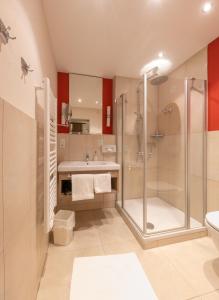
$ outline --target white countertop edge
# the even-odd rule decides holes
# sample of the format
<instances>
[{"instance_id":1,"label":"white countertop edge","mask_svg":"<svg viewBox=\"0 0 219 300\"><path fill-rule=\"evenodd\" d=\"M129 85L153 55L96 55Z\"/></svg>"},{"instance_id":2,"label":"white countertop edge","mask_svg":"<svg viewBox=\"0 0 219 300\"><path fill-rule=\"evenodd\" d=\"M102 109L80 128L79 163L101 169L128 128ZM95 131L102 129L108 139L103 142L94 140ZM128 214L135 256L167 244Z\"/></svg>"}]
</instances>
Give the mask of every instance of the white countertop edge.
<instances>
[{"instance_id":1,"label":"white countertop edge","mask_svg":"<svg viewBox=\"0 0 219 300\"><path fill-rule=\"evenodd\" d=\"M58 166L58 172L80 172L97 171L116 171L120 170L120 165L116 163L113 162L111 165L110 163L107 165L90 165L80 166L72 165L66 166L66 164L64 165L63 166L61 162Z\"/></svg>"}]
</instances>

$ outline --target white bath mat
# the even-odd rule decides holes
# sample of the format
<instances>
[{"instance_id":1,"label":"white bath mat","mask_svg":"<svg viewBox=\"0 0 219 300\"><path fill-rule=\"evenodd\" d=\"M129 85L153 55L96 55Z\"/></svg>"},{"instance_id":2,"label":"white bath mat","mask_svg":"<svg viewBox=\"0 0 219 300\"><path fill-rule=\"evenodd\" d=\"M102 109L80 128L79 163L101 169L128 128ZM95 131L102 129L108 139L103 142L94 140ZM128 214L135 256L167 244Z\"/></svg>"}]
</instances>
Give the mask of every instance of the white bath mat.
<instances>
[{"instance_id":1,"label":"white bath mat","mask_svg":"<svg viewBox=\"0 0 219 300\"><path fill-rule=\"evenodd\" d=\"M71 286L71 295L70 300L145 300L158 300L143 270L137 257L134 253L127 253L129 254L113 255L108 256L86 257L76 258L74 262Z\"/></svg>"}]
</instances>

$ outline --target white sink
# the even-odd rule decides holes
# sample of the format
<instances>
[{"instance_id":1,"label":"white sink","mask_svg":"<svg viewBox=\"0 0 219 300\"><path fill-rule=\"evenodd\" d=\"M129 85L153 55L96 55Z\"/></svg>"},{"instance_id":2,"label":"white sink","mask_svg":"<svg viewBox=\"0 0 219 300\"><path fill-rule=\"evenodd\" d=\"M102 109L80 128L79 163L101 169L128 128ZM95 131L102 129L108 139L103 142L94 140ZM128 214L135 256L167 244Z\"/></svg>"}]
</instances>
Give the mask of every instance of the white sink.
<instances>
[{"instance_id":1,"label":"white sink","mask_svg":"<svg viewBox=\"0 0 219 300\"><path fill-rule=\"evenodd\" d=\"M120 169L120 165L114 162L106 161L90 161L86 162L84 161L62 161L58 166L58 172L74 172L79 171L83 172L90 171L109 171L118 170Z\"/></svg>"},{"instance_id":2,"label":"white sink","mask_svg":"<svg viewBox=\"0 0 219 300\"><path fill-rule=\"evenodd\" d=\"M113 164L113 162L101 161L89 161L88 160L87 165L96 166L102 166L106 165Z\"/></svg>"}]
</instances>

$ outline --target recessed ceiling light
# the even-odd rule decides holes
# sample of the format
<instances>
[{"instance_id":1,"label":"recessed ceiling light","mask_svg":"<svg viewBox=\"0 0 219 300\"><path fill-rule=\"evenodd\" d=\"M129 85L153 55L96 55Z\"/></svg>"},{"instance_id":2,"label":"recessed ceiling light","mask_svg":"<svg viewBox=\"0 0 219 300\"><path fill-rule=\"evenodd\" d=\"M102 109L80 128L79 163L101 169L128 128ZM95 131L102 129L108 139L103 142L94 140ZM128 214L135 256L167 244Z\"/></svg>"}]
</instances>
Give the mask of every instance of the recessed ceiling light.
<instances>
[{"instance_id":1,"label":"recessed ceiling light","mask_svg":"<svg viewBox=\"0 0 219 300\"><path fill-rule=\"evenodd\" d=\"M164 55L162 51L158 53L158 57L161 58L163 58Z\"/></svg>"},{"instance_id":2,"label":"recessed ceiling light","mask_svg":"<svg viewBox=\"0 0 219 300\"><path fill-rule=\"evenodd\" d=\"M96 101L96 104L99 104L99 101Z\"/></svg>"},{"instance_id":3,"label":"recessed ceiling light","mask_svg":"<svg viewBox=\"0 0 219 300\"><path fill-rule=\"evenodd\" d=\"M80 104L82 101L82 99L79 98L78 101Z\"/></svg>"},{"instance_id":4,"label":"recessed ceiling light","mask_svg":"<svg viewBox=\"0 0 219 300\"><path fill-rule=\"evenodd\" d=\"M213 6L211 2L207 1L209 2L205 2L202 7L202 12L204 13L208 13L212 10Z\"/></svg>"}]
</instances>

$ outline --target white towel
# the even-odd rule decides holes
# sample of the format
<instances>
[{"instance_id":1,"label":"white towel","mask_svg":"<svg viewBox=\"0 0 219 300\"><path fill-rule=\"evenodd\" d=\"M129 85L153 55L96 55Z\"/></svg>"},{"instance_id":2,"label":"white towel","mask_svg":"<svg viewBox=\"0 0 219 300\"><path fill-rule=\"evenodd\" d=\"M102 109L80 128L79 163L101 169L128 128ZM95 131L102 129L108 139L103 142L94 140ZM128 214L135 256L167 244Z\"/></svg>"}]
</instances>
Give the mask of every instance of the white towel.
<instances>
[{"instance_id":1,"label":"white towel","mask_svg":"<svg viewBox=\"0 0 219 300\"><path fill-rule=\"evenodd\" d=\"M85 200L90 199L94 199L94 184L93 175L91 174L78 174L76 175L72 175L72 201Z\"/></svg>"},{"instance_id":2,"label":"white towel","mask_svg":"<svg viewBox=\"0 0 219 300\"><path fill-rule=\"evenodd\" d=\"M111 174L109 173L105 173L107 174L98 174L94 175L94 187L95 193L107 193L111 192Z\"/></svg>"}]
</instances>

